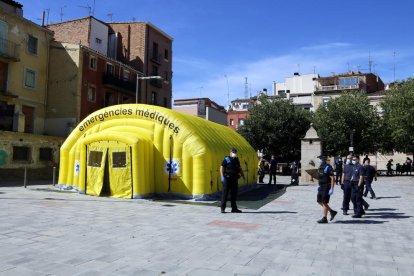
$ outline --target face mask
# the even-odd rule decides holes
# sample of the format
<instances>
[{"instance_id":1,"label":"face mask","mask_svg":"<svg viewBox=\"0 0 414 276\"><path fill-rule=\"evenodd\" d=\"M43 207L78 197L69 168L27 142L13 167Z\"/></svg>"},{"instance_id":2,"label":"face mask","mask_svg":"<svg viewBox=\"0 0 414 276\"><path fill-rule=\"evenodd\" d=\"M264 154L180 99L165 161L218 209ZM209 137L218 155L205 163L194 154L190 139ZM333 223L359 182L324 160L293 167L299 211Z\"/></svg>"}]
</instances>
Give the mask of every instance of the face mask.
<instances>
[{"instance_id":1,"label":"face mask","mask_svg":"<svg viewBox=\"0 0 414 276\"><path fill-rule=\"evenodd\" d=\"M237 157L237 154L235 153L231 153L231 157L233 158Z\"/></svg>"},{"instance_id":2,"label":"face mask","mask_svg":"<svg viewBox=\"0 0 414 276\"><path fill-rule=\"evenodd\" d=\"M347 165L351 164L351 160L349 159L347 159L346 162L346 164L349 164Z\"/></svg>"},{"instance_id":3,"label":"face mask","mask_svg":"<svg viewBox=\"0 0 414 276\"><path fill-rule=\"evenodd\" d=\"M322 164L323 162L323 160L319 159L319 164Z\"/></svg>"},{"instance_id":4,"label":"face mask","mask_svg":"<svg viewBox=\"0 0 414 276\"><path fill-rule=\"evenodd\" d=\"M352 160L352 164L354 164L355 166L356 162L355 160L354 160Z\"/></svg>"}]
</instances>

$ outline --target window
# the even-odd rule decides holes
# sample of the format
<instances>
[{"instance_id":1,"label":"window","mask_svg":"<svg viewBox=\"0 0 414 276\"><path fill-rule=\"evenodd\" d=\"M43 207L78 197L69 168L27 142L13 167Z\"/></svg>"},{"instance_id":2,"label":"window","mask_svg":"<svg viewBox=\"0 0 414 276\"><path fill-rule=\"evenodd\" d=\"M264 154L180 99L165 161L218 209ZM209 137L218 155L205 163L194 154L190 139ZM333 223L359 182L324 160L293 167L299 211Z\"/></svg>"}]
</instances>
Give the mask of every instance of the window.
<instances>
[{"instance_id":1,"label":"window","mask_svg":"<svg viewBox=\"0 0 414 276\"><path fill-rule=\"evenodd\" d=\"M88 101L93 102L97 101L96 100L96 90L95 86L90 85L88 88L88 93L87 97Z\"/></svg>"},{"instance_id":2,"label":"window","mask_svg":"<svg viewBox=\"0 0 414 276\"><path fill-rule=\"evenodd\" d=\"M90 151L89 156L88 162L88 166L95 167L101 167L101 164L103 152L99 151Z\"/></svg>"},{"instance_id":3,"label":"window","mask_svg":"<svg viewBox=\"0 0 414 276\"><path fill-rule=\"evenodd\" d=\"M102 40L99 38L95 38L96 45L97 44L102 44Z\"/></svg>"},{"instance_id":4,"label":"window","mask_svg":"<svg viewBox=\"0 0 414 276\"><path fill-rule=\"evenodd\" d=\"M152 54L153 59L159 60L158 59L158 44L154 42L153 43L153 56Z\"/></svg>"},{"instance_id":5,"label":"window","mask_svg":"<svg viewBox=\"0 0 414 276\"><path fill-rule=\"evenodd\" d=\"M242 105L242 109L243 109L247 110L248 108L248 104L244 104Z\"/></svg>"},{"instance_id":6,"label":"window","mask_svg":"<svg viewBox=\"0 0 414 276\"><path fill-rule=\"evenodd\" d=\"M114 67L111 63L107 63L106 66L106 70L107 74L109 74L113 75L114 71Z\"/></svg>"},{"instance_id":7,"label":"window","mask_svg":"<svg viewBox=\"0 0 414 276\"><path fill-rule=\"evenodd\" d=\"M240 125L244 125L244 119L239 119L238 124Z\"/></svg>"},{"instance_id":8,"label":"window","mask_svg":"<svg viewBox=\"0 0 414 276\"><path fill-rule=\"evenodd\" d=\"M40 148L39 151L39 161L53 161L53 156L52 149L50 148Z\"/></svg>"},{"instance_id":9,"label":"window","mask_svg":"<svg viewBox=\"0 0 414 276\"><path fill-rule=\"evenodd\" d=\"M38 52L38 39L36 37L29 35L28 40L28 52L32 54L35 54L35 56Z\"/></svg>"},{"instance_id":10,"label":"window","mask_svg":"<svg viewBox=\"0 0 414 276\"><path fill-rule=\"evenodd\" d=\"M230 125L233 126L234 124L234 119L230 119Z\"/></svg>"},{"instance_id":11,"label":"window","mask_svg":"<svg viewBox=\"0 0 414 276\"><path fill-rule=\"evenodd\" d=\"M359 79L357 78L346 78L344 79L339 79L339 85L357 85L359 83Z\"/></svg>"},{"instance_id":12,"label":"window","mask_svg":"<svg viewBox=\"0 0 414 276\"><path fill-rule=\"evenodd\" d=\"M114 94L110 92L106 92L105 95L105 107L115 105L116 103L115 104L115 99Z\"/></svg>"},{"instance_id":13,"label":"window","mask_svg":"<svg viewBox=\"0 0 414 276\"><path fill-rule=\"evenodd\" d=\"M164 99L164 107L168 107L168 101L166 97L164 97L163 101Z\"/></svg>"},{"instance_id":14,"label":"window","mask_svg":"<svg viewBox=\"0 0 414 276\"><path fill-rule=\"evenodd\" d=\"M130 72L127 70L123 70L123 80L128 81L130 76Z\"/></svg>"},{"instance_id":15,"label":"window","mask_svg":"<svg viewBox=\"0 0 414 276\"><path fill-rule=\"evenodd\" d=\"M169 59L169 54L168 49L165 49L164 54L164 59L168 61Z\"/></svg>"},{"instance_id":16,"label":"window","mask_svg":"<svg viewBox=\"0 0 414 276\"><path fill-rule=\"evenodd\" d=\"M323 106L326 107L327 107L327 105L330 99L329 97L323 97L322 102Z\"/></svg>"},{"instance_id":17,"label":"window","mask_svg":"<svg viewBox=\"0 0 414 276\"><path fill-rule=\"evenodd\" d=\"M152 67L152 76L158 76L158 67L154 65Z\"/></svg>"},{"instance_id":18,"label":"window","mask_svg":"<svg viewBox=\"0 0 414 276\"><path fill-rule=\"evenodd\" d=\"M126 152L113 152L112 155L112 163L113 161L112 167L115 168L124 168L127 166L126 157Z\"/></svg>"},{"instance_id":19,"label":"window","mask_svg":"<svg viewBox=\"0 0 414 276\"><path fill-rule=\"evenodd\" d=\"M157 93L156 92L152 92L151 95L151 104L156 105L157 103Z\"/></svg>"},{"instance_id":20,"label":"window","mask_svg":"<svg viewBox=\"0 0 414 276\"><path fill-rule=\"evenodd\" d=\"M29 161L29 155L30 151L29 147L19 146L14 146L13 149L13 161Z\"/></svg>"},{"instance_id":21,"label":"window","mask_svg":"<svg viewBox=\"0 0 414 276\"><path fill-rule=\"evenodd\" d=\"M90 69L96 70L97 66L97 61L96 57L91 55L89 59L89 65Z\"/></svg>"},{"instance_id":22,"label":"window","mask_svg":"<svg viewBox=\"0 0 414 276\"><path fill-rule=\"evenodd\" d=\"M26 69L25 71L24 82L24 86L30 88L35 88L36 86L36 73L35 71L30 69Z\"/></svg>"}]
</instances>

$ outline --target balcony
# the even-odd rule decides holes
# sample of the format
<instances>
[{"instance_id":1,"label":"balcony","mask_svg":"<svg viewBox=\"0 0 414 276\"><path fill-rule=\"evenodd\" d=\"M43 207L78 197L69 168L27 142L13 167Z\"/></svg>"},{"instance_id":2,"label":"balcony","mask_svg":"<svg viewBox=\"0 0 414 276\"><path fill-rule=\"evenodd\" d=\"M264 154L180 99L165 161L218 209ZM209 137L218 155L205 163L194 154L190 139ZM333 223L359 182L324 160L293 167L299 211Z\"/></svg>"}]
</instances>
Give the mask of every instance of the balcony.
<instances>
[{"instance_id":1,"label":"balcony","mask_svg":"<svg viewBox=\"0 0 414 276\"><path fill-rule=\"evenodd\" d=\"M151 61L152 61L160 65L162 61L162 55L157 51L152 50L150 51L150 55Z\"/></svg>"},{"instance_id":2,"label":"balcony","mask_svg":"<svg viewBox=\"0 0 414 276\"><path fill-rule=\"evenodd\" d=\"M317 86L316 89L318 91L333 91L350 90L356 90L360 89L359 84L355 84L351 85L335 85Z\"/></svg>"},{"instance_id":3,"label":"balcony","mask_svg":"<svg viewBox=\"0 0 414 276\"><path fill-rule=\"evenodd\" d=\"M161 79L151 79L150 82L151 85L158 88L162 88L162 86L163 80Z\"/></svg>"},{"instance_id":4,"label":"balcony","mask_svg":"<svg viewBox=\"0 0 414 276\"><path fill-rule=\"evenodd\" d=\"M120 79L119 78L115 76L110 74L105 73L104 72L102 81L103 85L114 88L115 89L120 89L125 90L131 92L135 92L136 88L136 82L133 82Z\"/></svg>"},{"instance_id":5,"label":"balcony","mask_svg":"<svg viewBox=\"0 0 414 276\"><path fill-rule=\"evenodd\" d=\"M19 45L6 39L2 38L0 38L0 57L7 60L8 61L19 61Z\"/></svg>"}]
</instances>

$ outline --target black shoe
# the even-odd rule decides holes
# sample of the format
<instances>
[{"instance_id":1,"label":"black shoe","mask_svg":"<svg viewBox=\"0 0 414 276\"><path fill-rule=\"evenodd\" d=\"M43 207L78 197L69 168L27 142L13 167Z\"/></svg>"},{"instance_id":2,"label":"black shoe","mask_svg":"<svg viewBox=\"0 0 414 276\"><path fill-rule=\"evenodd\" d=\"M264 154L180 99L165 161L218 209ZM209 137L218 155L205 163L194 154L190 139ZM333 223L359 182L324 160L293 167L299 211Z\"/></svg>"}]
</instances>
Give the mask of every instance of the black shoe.
<instances>
[{"instance_id":1,"label":"black shoe","mask_svg":"<svg viewBox=\"0 0 414 276\"><path fill-rule=\"evenodd\" d=\"M235 209L230 211L233 213L242 213L242 211L238 209Z\"/></svg>"},{"instance_id":2,"label":"black shoe","mask_svg":"<svg viewBox=\"0 0 414 276\"><path fill-rule=\"evenodd\" d=\"M365 208L363 209L368 210L370 205L369 204L363 207Z\"/></svg>"},{"instance_id":3,"label":"black shoe","mask_svg":"<svg viewBox=\"0 0 414 276\"><path fill-rule=\"evenodd\" d=\"M365 215L365 211L363 209L361 212L361 215Z\"/></svg>"},{"instance_id":4,"label":"black shoe","mask_svg":"<svg viewBox=\"0 0 414 276\"><path fill-rule=\"evenodd\" d=\"M349 215L347 211L343 211L343 215Z\"/></svg>"},{"instance_id":5,"label":"black shoe","mask_svg":"<svg viewBox=\"0 0 414 276\"><path fill-rule=\"evenodd\" d=\"M371 196L373 197L369 197L372 199L377 199L376 196Z\"/></svg>"},{"instance_id":6,"label":"black shoe","mask_svg":"<svg viewBox=\"0 0 414 276\"><path fill-rule=\"evenodd\" d=\"M332 221L337 214L337 211L332 210L331 212L330 210L330 221Z\"/></svg>"},{"instance_id":7,"label":"black shoe","mask_svg":"<svg viewBox=\"0 0 414 276\"><path fill-rule=\"evenodd\" d=\"M326 217L323 217L323 218L317 221L317 223L328 223L328 221Z\"/></svg>"},{"instance_id":8,"label":"black shoe","mask_svg":"<svg viewBox=\"0 0 414 276\"><path fill-rule=\"evenodd\" d=\"M362 218L362 215L358 215L356 214L351 217L353 218Z\"/></svg>"},{"instance_id":9,"label":"black shoe","mask_svg":"<svg viewBox=\"0 0 414 276\"><path fill-rule=\"evenodd\" d=\"M367 194L362 195L365 197L367 197Z\"/></svg>"},{"instance_id":10,"label":"black shoe","mask_svg":"<svg viewBox=\"0 0 414 276\"><path fill-rule=\"evenodd\" d=\"M225 213L225 209L221 209L221 213Z\"/></svg>"}]
</instances>

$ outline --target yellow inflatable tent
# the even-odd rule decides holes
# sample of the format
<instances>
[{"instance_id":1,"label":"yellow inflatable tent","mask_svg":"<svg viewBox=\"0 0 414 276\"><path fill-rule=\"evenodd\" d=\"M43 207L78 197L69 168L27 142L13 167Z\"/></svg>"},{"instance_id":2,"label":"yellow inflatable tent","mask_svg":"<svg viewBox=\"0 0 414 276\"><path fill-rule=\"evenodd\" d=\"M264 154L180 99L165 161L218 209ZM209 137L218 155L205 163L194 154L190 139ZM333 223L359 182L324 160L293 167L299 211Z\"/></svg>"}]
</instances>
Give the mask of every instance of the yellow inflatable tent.
<instances>
[{"instance_id":1,"label":"yellow inflatable tent","mask_svg":"<svg viewBox=\"0 0 414 276\"><path fill-rule=\"evenodd\" d=\"M143 198L155 195L185 198L206 199L222 189L219 170L222 161L232 147L237 148L239 159L247 180L239 179L239 186L256 183L257 156L255 151L243 137L229 128L194 116L157 106L138 104L124 104L105 108L95 112L81 122L65 141L60 150L60 164L59 185L65 187L71 186L88 195L117 197L122 198Z\"/></svg>"}]
</instances>

